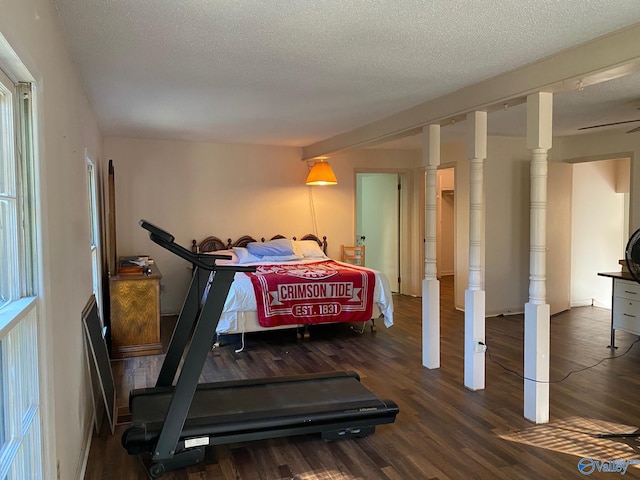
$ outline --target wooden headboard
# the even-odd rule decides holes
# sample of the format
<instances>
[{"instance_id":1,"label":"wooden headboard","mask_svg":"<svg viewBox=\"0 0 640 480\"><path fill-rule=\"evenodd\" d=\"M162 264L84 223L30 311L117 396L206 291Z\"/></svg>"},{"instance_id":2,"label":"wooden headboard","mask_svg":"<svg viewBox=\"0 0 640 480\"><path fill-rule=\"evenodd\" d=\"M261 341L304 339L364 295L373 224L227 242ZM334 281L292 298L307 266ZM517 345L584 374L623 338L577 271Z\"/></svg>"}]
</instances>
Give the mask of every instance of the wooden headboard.
<instances>
[{"instance_id":1,"label":"wooden headboard","mask_svg":"<svg viewBox=\"0 0 640 480\"><path fill-rule=\"evenodd\" d=\"M248 235L244 235L234 241L229 237L225 243L218 236L210 236L198 243L194 238L192 241L192 251L195 253L206 253L221 250L228 250L234 247L246 247L248 243L257 242L254 238ZM323 235L322 240L317 236L313 234L307 234L299 240L311 240L316 241L326 255L327 253L327 237ZM282 235L275 235L268 240L288 238ZM259 241L264 242L267 241L263 236ZM297 240L297 238L293 236L292 240Z\"/></svg>"}]
</instances>

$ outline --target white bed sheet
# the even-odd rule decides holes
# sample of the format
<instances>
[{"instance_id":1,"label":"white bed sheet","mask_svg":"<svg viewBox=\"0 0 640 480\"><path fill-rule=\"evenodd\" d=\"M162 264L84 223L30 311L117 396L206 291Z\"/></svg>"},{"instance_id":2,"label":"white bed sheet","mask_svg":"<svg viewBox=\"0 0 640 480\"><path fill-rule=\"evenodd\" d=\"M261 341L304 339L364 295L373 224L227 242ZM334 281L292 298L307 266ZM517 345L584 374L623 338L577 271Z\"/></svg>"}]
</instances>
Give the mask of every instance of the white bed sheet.
<instances>
[{"instance_id":1,"label":"white bed sheet","mask_svg":"<svg viewBox=\"0 0 640 480\"><path fill-rule=\"evenodd\" d=\"M261 327L257 321L257 305L254 290L249 276L239 271L235 276L216 330L218 334L238 333L281 328L292 328L296 325L286 325L279 327ZM373 299L375 310L380 310L378 315L383 317L385 326L389 329L393 324L393 301L389 281L383 273L369 268L375 275L375 282ZM312 259L306 259L292 262L298 264L315 263L324 260ZM277 264L281 262L263 262L259 263L247 263L242 265L260 265ZM348 264L343 265L352 266Z\"/></svg>"}]
</instances>

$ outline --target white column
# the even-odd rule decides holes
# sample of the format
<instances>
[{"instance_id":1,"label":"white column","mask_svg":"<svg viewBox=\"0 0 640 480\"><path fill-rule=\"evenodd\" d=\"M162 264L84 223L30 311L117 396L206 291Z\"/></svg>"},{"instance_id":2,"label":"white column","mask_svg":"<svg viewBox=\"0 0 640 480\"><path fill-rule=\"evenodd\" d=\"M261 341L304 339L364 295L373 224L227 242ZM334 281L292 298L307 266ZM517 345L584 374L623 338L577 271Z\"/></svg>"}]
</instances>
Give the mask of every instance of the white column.
<instances>
[{"instance_id":1,"label":"white column","mask_svg":"<svg viewBox=\"0 0 640 480\"><path fill-rule=\"evenodd\" d=\"M467 114L467 155L470 161L470 200L469 223L469 269L468 288L465 292L465 336L464 359L464 385L471 390L485 389L485 355L483 346L479 346L479 342L485 343L485 324L484 257L485 236L484 195L484 160L486 156L487 134L487 113L478 111Z\"/></svg>"},{"instance_id":2,"label":"white column","mask_svg":"<svg viewBox=\"0 0 640 480\"><path fill-rule=\"evenodd\" d=\"M550 319L550 309L546 301L546 219L547 197L547 154L552 144L552 124L553 98L551 93L541 92L527 96L527 148L531 149L532 155L530 175L531 179L530 218L530 268L529 301L525 306L524 351L524 389L524 417L537 423L547 423L549 419L549 383Z\"/></svg>"},{"instance_id":3,"label":"white column","mask_svg":"<svg viewBox=\"0 0 640 480\"><path fill-rule=\"evenodd\" d=\"M437 276L436 251L437 199L437 168L440 162L440 125L428 125L423 128L423 160L425 167L425 198L425 276L422 287L422 358L423 366L431 369L440 368L440 285Z\"/></svg>"}]
</instances>

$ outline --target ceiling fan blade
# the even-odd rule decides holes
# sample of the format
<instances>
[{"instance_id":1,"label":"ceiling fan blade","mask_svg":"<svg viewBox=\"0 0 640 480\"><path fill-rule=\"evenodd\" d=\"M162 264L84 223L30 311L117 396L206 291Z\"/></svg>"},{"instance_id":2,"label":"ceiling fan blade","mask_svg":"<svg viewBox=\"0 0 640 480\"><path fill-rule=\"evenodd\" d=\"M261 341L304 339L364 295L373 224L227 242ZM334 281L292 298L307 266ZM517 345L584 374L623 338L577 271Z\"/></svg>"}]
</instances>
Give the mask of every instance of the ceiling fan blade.
<instances>
[{"instance_id":1,"label":"ceiling fan blade","mask_svg":"<svg viewBox=\"0 0 640 480\"><path fill-rule=\"evenodd\" d=\"M625 133L631 133L640 132L640 127L637 127L633 129Z\"/></svg>"},{"instance_id":2,"label":"ceiling fan blade","mask_svg":"<svg viewBox=\"0 0 640 480\"><path fill-rule=\"evenodd\" d=\"M579 130L584 130L588 129L597 128L616 125L629 123L640 122L640 118L635 120L622 121L618 122L608 123L596 125L585 127L581 127L577 129Z\"/></svg>"}]
</instances>

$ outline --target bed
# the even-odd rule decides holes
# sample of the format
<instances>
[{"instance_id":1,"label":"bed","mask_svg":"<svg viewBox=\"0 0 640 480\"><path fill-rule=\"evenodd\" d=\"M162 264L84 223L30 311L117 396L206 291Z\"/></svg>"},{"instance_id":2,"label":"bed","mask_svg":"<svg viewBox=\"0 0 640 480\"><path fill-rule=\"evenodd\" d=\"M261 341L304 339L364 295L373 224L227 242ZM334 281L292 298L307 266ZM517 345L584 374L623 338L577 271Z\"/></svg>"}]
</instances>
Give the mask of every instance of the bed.
<instances>
[{"instance_id":1,"label":"bed","mask_svg":"<svg viewBox=\"0 0 640 480\"><path fill-rule=\"evenodd\" d=\"M232 264L255 265L258 271L254 274L237 272L216 330L216 338L212 346L220 346L225 334L242 334L243 349L245 333L282 329L296 329L298 338L309 338L308 326L312 324L344 322L350 323L355 331L363 333L366 323L370 322L372 331L376 330L375 319L382 319L386 327L393 326L393 302L389 282L383 273L370 269L336 261L327 256L327 240L309 233L298 240L295 236L290 239L280 235L258 241L246 234L235 241L228 239L225 243L219 236L210 236L199 242L192 240L192 250L199 255L229 255L231 260L217 260L217 264ZM268 283L282 280L286 276L298 278L290 281L299 283L282 286ZM197 282L202 286L206 284L208 272L199 269ZM343 275L351 275L348 280L341 280ZM326 286L320 286L320 281L326 282Z\"/></svg>"}]
</instances>

